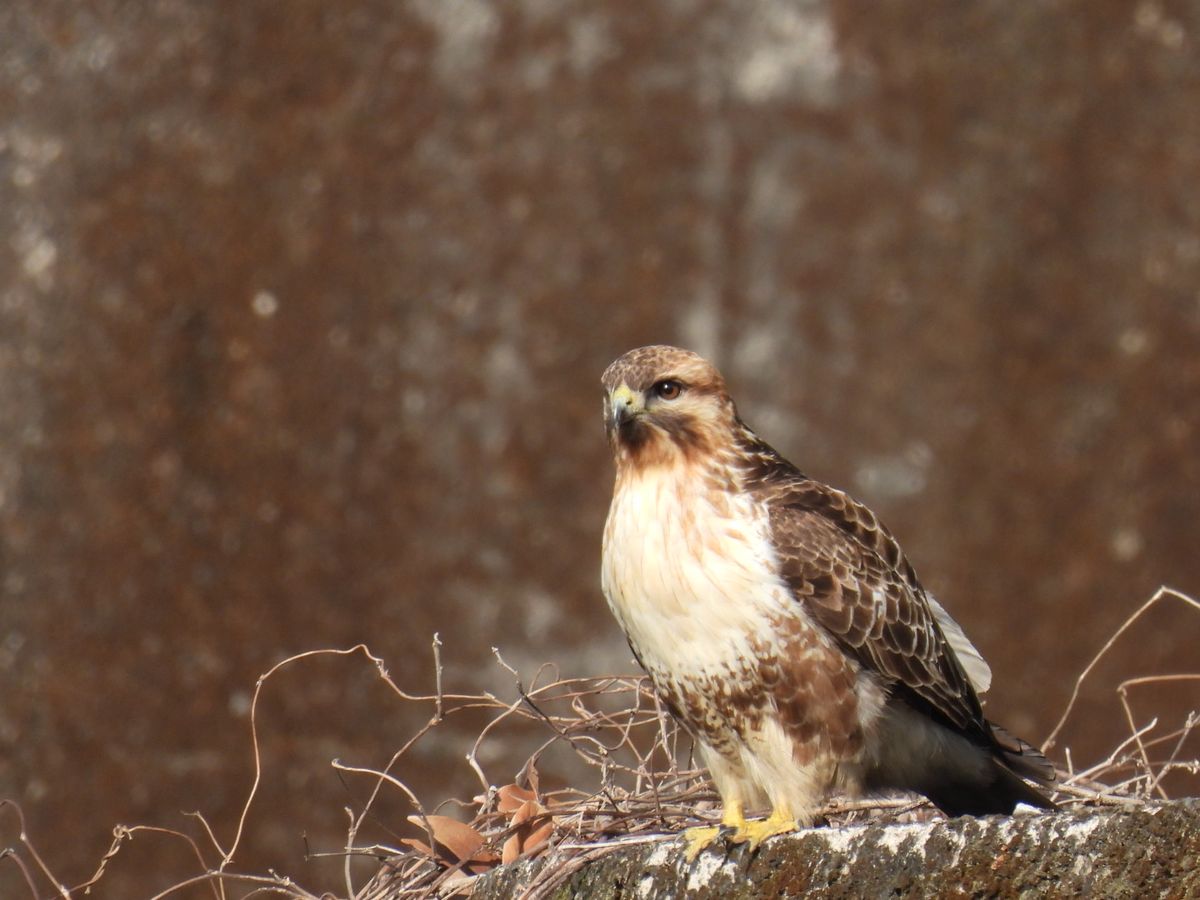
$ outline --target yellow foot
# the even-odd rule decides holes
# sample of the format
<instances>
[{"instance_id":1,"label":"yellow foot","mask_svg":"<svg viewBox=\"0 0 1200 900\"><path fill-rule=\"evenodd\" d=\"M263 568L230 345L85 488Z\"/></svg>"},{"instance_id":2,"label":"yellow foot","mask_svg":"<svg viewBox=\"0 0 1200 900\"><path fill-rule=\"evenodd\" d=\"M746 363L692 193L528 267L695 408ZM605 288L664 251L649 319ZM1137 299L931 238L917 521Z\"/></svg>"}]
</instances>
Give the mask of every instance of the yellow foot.
<instances>
[{"instance_id":1,"label":"yellow foot","mask_svg":"<svg viewBox=\"0 0 1200 900\"><path fill-rule=\"evenodd\" d=\"M685 858L688 863L693 862L701 852L717 840L727 829L723 826L700 826L686 829L683 833L683 837L686 843Z\"/></svg>"},{"instance_id":2,"label":"yellow foot","mask_svg":"<svg viewBox=\"0 0 1200 900\"><path fill-rule=\"evenodd\" d=\"M775 835L789 833L797 829L798 823L786 809L777 809L766 819L746 820L743 815L740 804L727 804L720 826L702 826L686 829L683 834L686 843L685 858L690 864L708 847L720 839L732 844L748 844L752 854L766 839Z\"/></svg>"},{"instance_id":3,"label":"yellow foot","mask_svg":"<svg viewBox=\"0 0 1200 900\"><path fill-rule=\"evenodd\" d=\"M721 826L699 826L686 829L683 834L686 845L685 857L688 863L693 862L702 851L722 837L734 831L740 830L746 823L742 810L741 802L737 799L729 799L724 806Z\"/></svg>"},{"instance_id":4,"label":"yellow foot","mask_svg":"<svg viewBox=\"0 0 1200 900\"><path fill-rule=\"evenodd\" d=\"M760 820L746 820L727 839L732 843L747 843L752 854L767 839L773 836L792 832L796 830L798 826L796 820L789 816L776 811L770 817Z\"/></svg>"}]
</instances>

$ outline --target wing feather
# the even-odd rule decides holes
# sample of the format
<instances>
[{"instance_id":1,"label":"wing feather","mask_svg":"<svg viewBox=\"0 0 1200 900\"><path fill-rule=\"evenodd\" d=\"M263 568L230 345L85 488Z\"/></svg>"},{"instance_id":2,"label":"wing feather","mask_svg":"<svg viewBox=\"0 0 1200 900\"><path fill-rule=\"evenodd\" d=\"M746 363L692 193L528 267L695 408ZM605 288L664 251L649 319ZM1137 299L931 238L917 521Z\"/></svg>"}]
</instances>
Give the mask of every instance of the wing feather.
<instances>
[{"instance_id":1,"label":"wing feather","mask_svg":"<svg viewBox=\"0 0 1200 900\"><path fill-rule=\"evenodd\" d=\"M958 624L931 594L925 594L934 617L963 667L977 693L984 693L989 689L991 681L991 671L989 666Z\"/></svg>"},{"instance_id":2,"label":"wing feather","mask_svg":"<svg viewBox=\"0 0 1200 900\"><path fill-rule=\"evenodd\" d=\"M784 578L797 598L836 642L885 682L901 690L960 731L972 734L990 743L991 735L970 676L955 650L960 646L971 646L959 628L949 640L941 620L952 621L939 606L936 611L894 538L867 508L841 492L796 473L791 477L770 479L763 487L767 493L771 530Z\"/></svg>"}]
</instances>

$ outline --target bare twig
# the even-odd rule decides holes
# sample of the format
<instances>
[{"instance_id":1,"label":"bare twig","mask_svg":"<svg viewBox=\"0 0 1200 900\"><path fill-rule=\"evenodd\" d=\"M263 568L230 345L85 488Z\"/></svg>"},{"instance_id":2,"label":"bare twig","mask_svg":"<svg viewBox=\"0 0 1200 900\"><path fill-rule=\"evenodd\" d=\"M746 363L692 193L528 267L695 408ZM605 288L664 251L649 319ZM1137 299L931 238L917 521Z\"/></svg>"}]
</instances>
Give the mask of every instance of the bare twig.
<instances>
[{"instance_id":1,"label":"bare twig","mask_svg":"<svg viewBox=\"0 0 1200 900\"><path fill-rule=\"evenodd\" d=\"M1120 626L1088 664L1075 681L1071 696L1062 715L1042 746L1045 751L1053 748L1062 729L1075 706L1083 683L1100 661L1129 628L1144 614L1151 608L1165 598L1174 598L1200 611L1200 602L1180 592L1166 586L1162 586Z\"/></svg>"},{"instance_id":2,"label":"bare twig","mask_svg":"<svg viewBox=\"0 0 1200 900\"><path fill-rule=\"evenodd\" d=\"M131 826L117 825L114 829L114 837L109 849L101 859L95 872L89 879L73 889L73 894L81 891L85 894L90 893L91 887L98 883L104 875L111 860L116 857L123 845L140 832L168 835L185 841L191 848L201 869L207 870L208 866L199 847L191 836L173 829L143 825ZM219 895L219 885L214 881L209 884L215 898ZM207 830L207 824L199 812L193 815L201 821ZM212 837L211 830L208 837Z\"/></svg>"},{"instance_id":3,"label":"bare twig","mask_svg":"<svg viewBox=\"0 0 1200 900\"><path fill-rule=\"evenodd\" d=\"M20 830L19 835L19 840L47 880L49 880L60 897L69 900L69 889L58 879L52 873L28 837L24 813L19 804L9 799L2 799L0 803L0 811L6 808L11 808L18 818ZM27 870L14 854L10 854L17 862L22 871L27 874Z\"/></svg>"},{"instance_id":4,"label":"bare twig","mask_svg":"<svg viewBox=\"0 0 1200 900\"><path fill-rule=\"evenodd\" d=\"M39 896L39 892L36 887L32 875L27 866L18 853L11 846L0 850L0 861L9 860L18 868L28 888L30 897L36 900Z\"/></svg>"},{"instance_id":5,"label":"bare twig","mask_svg":"<svg viewBox=\"0 0 1200 900\"><path fill-rule=\"evenodd\" d=\"M186 839L195 855L198 873L156 895L165 899L206 883L218 899L234 884L250 889L246 897L267 894L301 900L317 898L284 875L235 872L233 867L264 772L258 714L266 682L286 668L314 657L362 654L399 701L430 705L428 720L392 754L382 769L332 759L331 766L347 782L364 776L373 782L366 799L346 809L346 840L336 849L311 852L309 857L343 856L342 877L347 898L370 900L450 896L470 890L473 877L504 858L522 859L554 850L523 896L528 900L543 900L591 861L628 844L670 841L681 828L718 819L718 797L705 772L692 761L689 739L658 700L645 676L563 678L555 666L542 665L529 682L494 649L497 664L512 678L516 697L503 700L491 693L445 693L440 638L432 641L434 691L429 694L409 694L394 684L382 660L362 644L346 649L314 650L288 657L270 668L257 681L250 711L254 777L227 850L202 815L193 813L219 860L211 866L196 841L178 831L148 826L120 827L92 878L76 889L85 892L101 881L122 845L138 832ZM1159 728L1157 719L1138 726L1130 694L1142 686L1200 681L1200 673L1131 676L1115 687L1130 732L1104 760L1078 768L1069 748L1064 748L1065 766L1054 796L1059 803L1128 805L1167 795L1162 782L1167 773L1200 773L1200 760L1183 758L1185 744L1200 725L1200 716L1193 710L1179 728ZM398 770L412 748L451 718L471 711L487 716L464 758L482 790L473 800L446 800L429 812ZM424 839L390 846L361 840L364 824L384 791L397 791L411 807ZM833 825L873 819L912 821L936 815L927 804L901 797L834 802L820 812ZM1200 603L1164 586L1126 620L1079 675L1066 710L1046 743L1053 745L1074 708L1084 682L1117 641L1156 603L1172 597L1199 611ZM488 751L515 736L529 749L526 761L513 775L496 780L484 769ZM360 856L387 857L373 879L359 889L354 885L351 862ZM53 877L27 839L19 807L22 847L63 899L72 894ZM0 852L16 863L36 897L34 874L13 850ZM441 810L447 807L461 823L457 833Z\"/></svg>"}]
</instances>

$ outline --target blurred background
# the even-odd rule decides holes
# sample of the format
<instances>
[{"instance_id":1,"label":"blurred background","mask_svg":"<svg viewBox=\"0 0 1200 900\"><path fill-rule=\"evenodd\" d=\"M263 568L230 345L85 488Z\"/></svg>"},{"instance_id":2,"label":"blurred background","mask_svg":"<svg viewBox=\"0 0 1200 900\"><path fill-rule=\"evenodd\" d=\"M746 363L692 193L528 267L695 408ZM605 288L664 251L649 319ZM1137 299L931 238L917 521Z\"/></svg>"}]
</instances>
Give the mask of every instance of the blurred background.
<instances>
[{"instance_id":1,"label":"blurred background","mask_svg":"<svg viewBox=\"0 0 1200 900\"><path fill-rule=\"evenodd\" d=\"M846 0L432 0L259 2L9 0L0 12L0 796L19 801L44 859L68 885L90 876L120 822L199 831L183 811L201 810L227 845L253 775L248 709L257 676L289 653L366 641L406 690L433 689L432 633L440 632L447 691L512 690L490 647L524 672L553 661L569 676L635 670L599 592L597 563L612 475L600 419L599 373L623 350L653 341L688 345L721 365L747 422L805 470L866 500L900 537L922 578L965 627L996 672L988 713L1035 743L1048 735L1087 660L1160 583L1200 592L1200 5L1184 2L850 2ZM265 688L259 722L267 773L238 860L335 890L340 860L304 862L304 850L338 850L365 783L337 777L329 760L381 767L430 712L395 700L361 658L319 658L287 670ZM1140 621L1089 681L1063 737L1077 766L1103 758L1128 731L1112 687L1130 674L1200 671L1198 617L1176 602ZM185 844L140 834L110 865L100 896L146 896L197 869ZM464 760L475 732L466 722L419 746L397 772L433 801L479 789ZM1200 701L1187 684L1132 697L1139 715L1177 722ZM408 806L397 797L380 804L380 825L401 831ZM508 778L533 747L516 746L489 766ZM0 864L0 894L23 897L15 869ZM19 827L0 811L0 846L16 844Z\"/></svg>"}]
</instances>

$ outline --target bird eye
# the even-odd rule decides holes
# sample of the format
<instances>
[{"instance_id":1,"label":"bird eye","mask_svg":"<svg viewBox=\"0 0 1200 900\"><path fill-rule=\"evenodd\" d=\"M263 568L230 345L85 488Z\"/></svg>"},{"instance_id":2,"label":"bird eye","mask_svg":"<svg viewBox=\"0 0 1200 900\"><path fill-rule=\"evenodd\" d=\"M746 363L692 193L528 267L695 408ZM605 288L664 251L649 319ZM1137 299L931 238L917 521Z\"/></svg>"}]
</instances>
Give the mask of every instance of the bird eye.
<instances>
[{"instance_id":1,"label":"bird eye","mask_svg":"<svg viewBox=\"0 0 1200 900\"><path fill-rule=\"evenodd\" d=\"M669 379L656 382L652 388L654 395L661 399L670 401L679 397L683 390L683 384L678 381Z\"/></svg>"}]
</instances>

